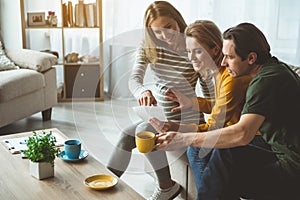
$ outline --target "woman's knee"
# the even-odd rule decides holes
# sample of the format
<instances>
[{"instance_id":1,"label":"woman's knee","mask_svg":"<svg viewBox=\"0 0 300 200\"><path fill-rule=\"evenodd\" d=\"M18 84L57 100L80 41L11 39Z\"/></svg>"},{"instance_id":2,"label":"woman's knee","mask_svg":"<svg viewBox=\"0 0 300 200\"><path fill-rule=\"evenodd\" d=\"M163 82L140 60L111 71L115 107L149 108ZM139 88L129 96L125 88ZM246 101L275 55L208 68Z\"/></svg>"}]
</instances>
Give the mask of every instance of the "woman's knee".
<instances>
[{"instance_id":1,"label":"woman's knee","mask_svg":"<svg viewBox=\"0 0 300 200\"><path fill-rule=\"evenodd\" d=\"M118 142L117 147L123 150L130 151L136 147L135 142L135 137L131 135L123 134L122 135L119 141Z\"/></svg>"}]
</instances>

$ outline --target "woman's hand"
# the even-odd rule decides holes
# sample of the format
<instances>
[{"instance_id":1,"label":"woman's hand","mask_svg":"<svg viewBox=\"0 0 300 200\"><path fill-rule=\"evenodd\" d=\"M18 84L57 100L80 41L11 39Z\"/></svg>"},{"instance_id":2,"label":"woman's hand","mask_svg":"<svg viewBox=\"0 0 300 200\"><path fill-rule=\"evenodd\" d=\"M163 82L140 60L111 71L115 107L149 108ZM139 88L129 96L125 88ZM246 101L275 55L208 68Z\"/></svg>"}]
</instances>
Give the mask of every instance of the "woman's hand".
<instances>
[{"instance_id":1,"label":"woman's hand","mask_svg":"<svg viewBox=\"0 0 300 200\"><path fill-rule=\"evenodd\" d=\"M138 100L139 105L142 106L146 106L157 105L157 102L154 96L153 96L151 91L150 90L146 90L148 91L143 92L140 96Z\"/></svg>"},{"instance_id":2,"label":"woman's hand","mask_svg":"<svg viewBox=\"0 0 300 200\"><path fill-rule=\"evenodd\" d=\"M165 93L165 99L168 100L174 101L179 103L180 105L177 107L172 108L172 112L179 110L186 109L190 107L192 107L192 100L180 92L173 89L168 89Z\"/></svg>"},{"instance_id":3,"label":"woman's hand","mask_svg":"<svg viewBox=\"0 0 300 200\"><path fill-rule=\"evenodd\" d=\"M175 123L170 121L166 122L161 121L155 118L151 118L150 117L149 122L156 131L160 133L164 133L168 131L177 131L179 128L179 124Z\"/></svg>"}]
</instances>

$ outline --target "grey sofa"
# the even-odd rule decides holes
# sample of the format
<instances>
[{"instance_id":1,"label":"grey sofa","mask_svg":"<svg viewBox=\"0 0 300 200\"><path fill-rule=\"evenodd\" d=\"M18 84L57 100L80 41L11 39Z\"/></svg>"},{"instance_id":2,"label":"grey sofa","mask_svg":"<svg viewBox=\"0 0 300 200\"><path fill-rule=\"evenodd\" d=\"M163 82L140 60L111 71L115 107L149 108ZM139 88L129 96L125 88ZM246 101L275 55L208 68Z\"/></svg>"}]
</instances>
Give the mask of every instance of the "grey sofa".
<instances>
[{"instance_id":1,"label":"grey sofa","mask_svg":"<svg viewBox=\"0 0 300 200\"><path fill-rule=\"evenodd\" d=\"M43 120L47 120L51 119L51 112L52 108L57 102L56 75L56 70L52 66L57 63L57 57L53 55L36 51L24 49L13 50L5 49L7 57L11 59L17 67L12 70L8 70L0 71L0 128L13 122L27 117L41 111L42 113Z\"/></svg>"}]
</instances>

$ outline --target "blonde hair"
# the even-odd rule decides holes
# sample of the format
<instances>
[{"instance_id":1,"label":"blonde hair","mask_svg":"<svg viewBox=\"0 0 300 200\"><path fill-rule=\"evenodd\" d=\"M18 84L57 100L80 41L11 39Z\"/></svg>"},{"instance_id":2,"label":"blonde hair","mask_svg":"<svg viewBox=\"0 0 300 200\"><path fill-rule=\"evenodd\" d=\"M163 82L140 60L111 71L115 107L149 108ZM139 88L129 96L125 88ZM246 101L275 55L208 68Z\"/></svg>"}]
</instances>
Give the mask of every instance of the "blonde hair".
<instances>
[{"instance_id":1,"label":"blonde hair","mask_svg":"<svg viewBox=\"0 0 300 200\"><path fill-rule=\"evenodd\" d=\"M222 34L218 27L217 28L216 24L211 21L207 20L198 20L188 26L185 31L185 36L188 37L192 37L196 39L198 43L202 44L206 44L211 49L216 47L218 50L217 54L213 57L212 57L217 67L220 67L223 57L222 49L223 45Z\"/></svg>"},{"instance_id":2,"label":"blonde hair","mask_svg":"<svg viewBox=\"0 0 300 200\"><path fill-rule=\"evenodd\" d=\"M184 31L187 25L186 24L182 16L177 9L168 2L166 1L155 1L148 7L145 13L144 18L144 25L146 29L145 32L145 40L144 44L146 57L147 57L150 62L155 63L157 58L157 54L156 47L158 46L162 46L163 42L157 39L154 34L151 28L150 27L151 23L159 17L165 16L175 20L177 23L179 27L181 33L184 33Z\"/></svg>"}]
</instances>

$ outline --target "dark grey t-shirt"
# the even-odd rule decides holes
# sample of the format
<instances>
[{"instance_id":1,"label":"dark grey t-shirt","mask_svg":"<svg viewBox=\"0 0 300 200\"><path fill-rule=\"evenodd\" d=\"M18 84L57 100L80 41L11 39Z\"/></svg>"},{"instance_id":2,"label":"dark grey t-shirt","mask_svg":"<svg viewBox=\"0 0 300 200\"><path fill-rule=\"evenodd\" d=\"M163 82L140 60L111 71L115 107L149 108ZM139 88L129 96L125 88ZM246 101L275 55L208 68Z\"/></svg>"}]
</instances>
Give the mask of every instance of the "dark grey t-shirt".
<instances>
[{"instance_id":1,"label":"dark grey t-shirt","mask_svg":"<svg viewBox=\"0 0 300 200\"><path fill-rule=\"evenodd\" d=\"M265 117L265 120L259 130L267 143L270 144L273 150L282 154L276 154L282 166L291 177L300 174L300 95L300 77L295 73L286 65L278 61L275 57L273 61L263 66L258 74L254 78L250 84L246 96L246 102L243 109L242 114L252 113L261 115Z\"/></svg>"}]
</instances>

